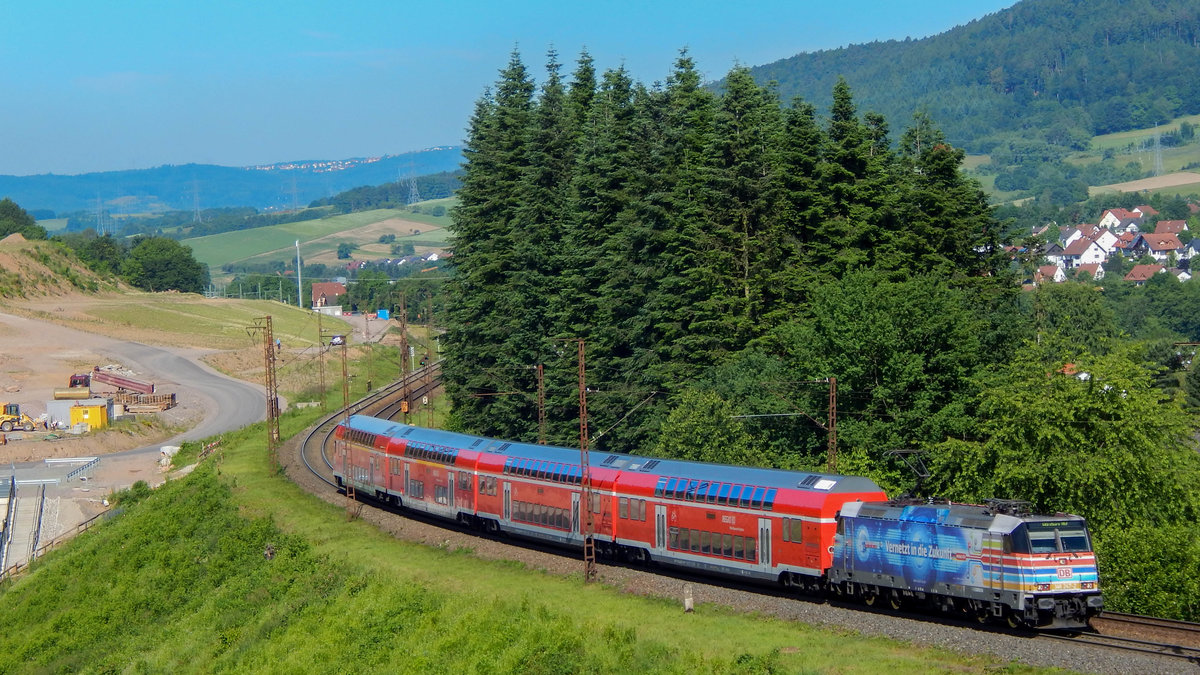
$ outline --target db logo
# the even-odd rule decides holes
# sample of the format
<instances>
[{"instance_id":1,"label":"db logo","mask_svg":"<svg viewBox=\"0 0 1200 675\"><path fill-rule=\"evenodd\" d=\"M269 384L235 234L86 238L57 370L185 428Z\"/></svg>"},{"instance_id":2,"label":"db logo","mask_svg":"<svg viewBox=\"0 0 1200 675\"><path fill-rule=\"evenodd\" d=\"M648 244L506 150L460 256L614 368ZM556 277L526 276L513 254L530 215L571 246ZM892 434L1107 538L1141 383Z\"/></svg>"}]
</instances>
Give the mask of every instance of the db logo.
<instances>
[{"instance_id":1,"label":"db logo","mask_svg":"<svg viewBox=\"0 0 1200 675\"><path fill-rule=\"evenodd\" d=\"M1072 577L1072 568L1057 568L1057 577L1060 579L1068 579Z\"/></svg>"}]
</instances>

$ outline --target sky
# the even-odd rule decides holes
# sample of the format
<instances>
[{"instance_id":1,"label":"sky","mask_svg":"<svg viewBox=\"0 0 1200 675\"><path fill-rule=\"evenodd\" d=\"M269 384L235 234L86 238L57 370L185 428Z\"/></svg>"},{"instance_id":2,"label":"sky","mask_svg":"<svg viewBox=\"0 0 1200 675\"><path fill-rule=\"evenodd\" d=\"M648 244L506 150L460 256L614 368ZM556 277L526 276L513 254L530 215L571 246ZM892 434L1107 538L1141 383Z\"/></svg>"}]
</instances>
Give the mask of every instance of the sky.
<instances>
[{"instance_id":1,"label":"sky","mask_svg":"<svg viewBox=\"0 0 1200 675\"><path fill-rule=\"evenodd\" d=\"M495 82L514 48L540 83L548 49L555 49L567 75L585 47L599 71L624 65L634 79L648 84L665 79L681 48L687 48L707 80L719 79L734 65L758 66L796 54L873 41L931 36L1016 3L1012 0L770 0L744 2L697 0L590 1L374 0L305 1L247 0L6 0L0 4L0 175L71 174L194 163L242 166L300 160L369 157L462 143L474 102Z\"/></svg>"}]
</instances>

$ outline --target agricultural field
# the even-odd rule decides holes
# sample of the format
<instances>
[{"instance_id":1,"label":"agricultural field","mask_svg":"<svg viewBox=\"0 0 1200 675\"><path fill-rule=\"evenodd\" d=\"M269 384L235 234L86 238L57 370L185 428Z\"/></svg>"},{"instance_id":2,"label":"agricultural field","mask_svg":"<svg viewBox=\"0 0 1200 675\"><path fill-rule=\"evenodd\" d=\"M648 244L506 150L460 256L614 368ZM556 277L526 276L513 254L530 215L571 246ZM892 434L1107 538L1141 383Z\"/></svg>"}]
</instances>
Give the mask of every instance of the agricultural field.
<instances>
[{"instance_id":1,"label":"agricultural field","mask_svg":"<svg viewBox=\"0 0 1200 675\"><path fill-rule=\"evenodd\" d=\"M301 258L308 263L338 264L337 247L345 242L354 246L355 259L379 259L391 256L391 245L378 241L382 235L396 235L395 243L411 243L418 254L444 250L448 244L450 219L448 212L454 202L453 198L417 203L418 213L407 209L379 209L272 226L186 239L182 243L191 247L197 260L209 266L214 282L228 281L233 275L223 275L220 270L224 265L241 261L252 261L264 263L281 262L288 266L293 265L296 254L295 242L299 239ZM430 214L438 207L441 215Z\"/></svg>"}]
</instances>

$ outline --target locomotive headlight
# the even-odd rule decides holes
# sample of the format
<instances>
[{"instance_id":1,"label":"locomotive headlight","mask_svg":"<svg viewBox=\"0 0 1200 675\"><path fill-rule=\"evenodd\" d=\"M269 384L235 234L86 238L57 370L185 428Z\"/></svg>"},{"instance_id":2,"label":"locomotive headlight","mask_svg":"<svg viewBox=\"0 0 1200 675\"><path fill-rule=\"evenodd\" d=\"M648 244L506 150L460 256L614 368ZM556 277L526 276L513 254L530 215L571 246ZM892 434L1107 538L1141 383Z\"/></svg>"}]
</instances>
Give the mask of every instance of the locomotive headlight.
<instances>
[{"instance_id":1,"label":"locomotive headlight","mask_svg":"<svg viewBox=\"0 0 1200 675\"><path fill-rule=\"evenodd\" d=\"M1036 585L1036 591L1049 591L1051 588L1051 584L1047 583L1040 583Z\"/></svg>"},{"instance_id":2,"label":"locomotive headlight","mask_svg":"<svg viewBox=\"0 0 1200 675\"><path fill-rule=\"evenodd\" d=\"M1081 588L1085 590L1090 590L1095 588L1095 582L1086 581L1081 583Z\"/></svg>"}]
</instances>

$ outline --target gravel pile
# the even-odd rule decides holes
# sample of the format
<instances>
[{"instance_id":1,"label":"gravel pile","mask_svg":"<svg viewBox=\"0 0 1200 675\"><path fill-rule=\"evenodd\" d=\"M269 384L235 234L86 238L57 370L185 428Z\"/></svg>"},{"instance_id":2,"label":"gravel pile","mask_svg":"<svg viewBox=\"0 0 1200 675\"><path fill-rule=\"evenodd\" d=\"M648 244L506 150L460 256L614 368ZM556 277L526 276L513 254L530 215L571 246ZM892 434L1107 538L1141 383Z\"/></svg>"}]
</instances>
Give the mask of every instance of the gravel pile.
<instances>
[{"instance_id":1,"label":"gravel pile","mask_svg":"<svg viewBox=\"0 0 1200 675\"><path fill-rule=\"evenodd\" d=\"M1196 675L1200 668L1182 660L1048 640L1035 635L1019 636L988 629L944 623L936 617L908 618L851 606L746 590L696 577L685 578L619 566L599 564L601 582L637 595L682 599L683 583L690 584L696 604L709 603L813 625L853 630L864 635L883 636L914 644L939 647L965 654L986 654L1031 665L1063 668L1080 672L1122 675L1133 673L1186 673ZM470 548L478 558L518 561L528 567L562 575L581 574L582 562L578 558L478 536L454 528L436 525L367 506L362 511L362 519L406 541L451 548ZM305 490L329 502L342 505L345 500L307 470L299 458L299 434L279 453L288 476Z\"/></svg>"}]
</instances>

